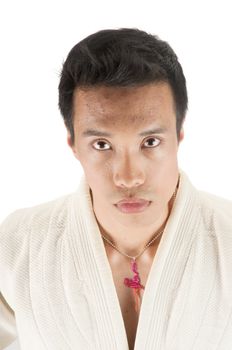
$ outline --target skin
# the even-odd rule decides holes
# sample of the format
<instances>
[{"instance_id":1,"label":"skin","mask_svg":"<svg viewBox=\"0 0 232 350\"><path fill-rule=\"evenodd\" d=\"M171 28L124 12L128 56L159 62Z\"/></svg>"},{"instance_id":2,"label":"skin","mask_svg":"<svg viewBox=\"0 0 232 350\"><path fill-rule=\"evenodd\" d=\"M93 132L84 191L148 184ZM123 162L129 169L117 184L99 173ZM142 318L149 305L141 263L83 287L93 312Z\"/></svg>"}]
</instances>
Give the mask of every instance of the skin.
<instances>
[{"instance_id":1,"label":"skin","mask_svg":"<svg viewBox=\"0 0 232 350\"><path fill-rule=\"evenodd\" d=\"M94 212L101 231L106 236L122 251L130 255L137 255L154 235L164 226L171 209L171 198L175 190L179 175L177 155L179 144L184 135L182 127L178 140L176 130L176 119L173 96L170 86L165 82L148 84L143 86L126 88L104 87L94 87L83 90L76 89L73 97L75 143L71 144L71 137L68 131L67 141L75 156L81 164L85 173L91 192ZM152 201L149 207L144 211L140 213L127 214L120 212L114 204L127 197L135 197ZM84 136L83 132L90 128L109 133L113 136ZM139 133L151 129L162 129L144 136L139 136ZM115 250L109 247L111 253L119 255ZM147 254L151 254L144 252L144 260Z\"/></svg>"}]
</instances>

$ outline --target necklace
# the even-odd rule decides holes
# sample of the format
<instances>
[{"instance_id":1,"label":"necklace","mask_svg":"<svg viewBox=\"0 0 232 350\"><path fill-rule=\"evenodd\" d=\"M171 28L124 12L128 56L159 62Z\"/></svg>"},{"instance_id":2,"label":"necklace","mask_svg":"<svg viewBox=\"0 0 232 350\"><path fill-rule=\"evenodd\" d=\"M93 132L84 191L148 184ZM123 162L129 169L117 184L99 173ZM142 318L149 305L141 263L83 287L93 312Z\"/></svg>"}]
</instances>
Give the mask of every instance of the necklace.
<instances>
[{"instance_id":1,"label":"necklace","mask_svg":"<svg viewBox=\"0 0 232 350\"><path fill-rule=\"evenodd\" d=\"M107 242L122 255L131 259L131 269L134 274L133 278L127 278L129 277L124 278L124 285L132 289L135 303L135 308L136 312L138 312L140 308L141 302L141 298L140 293L141 289L145 289L145 287L141 284L136 259L141 256L146 249L162 234L164 230L162 230L149 242L139 254L135 256L131 256L125 253L120 251L109 239L102 234L103 239Z\"/></svg>"},{"instance_id":2,"label":"necklace","mask_svg":"<svg viewBox=\"0 0 232 350\"><path fill-rule=\"evenodd\" d=\"M122 255L130 259L131 259L131 269L134 274L133 278L127 278L129 277L124 278L124 285L132 289L135 303L135 308L136 312L138 312L140 308L141 304L141 297L140 293L142 289L145 289L144 285L141 284L141 280L139 274L136 259L138 259L144 252L157 238L161 236L164 231L164 229L163 229L157 233L147 244L142 250L140 253L135 256L131 256L119 250L117 246L113 243L105 236L101 233L102 238L116 250ZM175 191L174 192L171 198L171 200L175 200L179 183L180 176L179 174L178 180ZM165 226L167 221L166 219ZM170 214L171 213L169 213L168 218Z\"/></svg>"}]
</instances>

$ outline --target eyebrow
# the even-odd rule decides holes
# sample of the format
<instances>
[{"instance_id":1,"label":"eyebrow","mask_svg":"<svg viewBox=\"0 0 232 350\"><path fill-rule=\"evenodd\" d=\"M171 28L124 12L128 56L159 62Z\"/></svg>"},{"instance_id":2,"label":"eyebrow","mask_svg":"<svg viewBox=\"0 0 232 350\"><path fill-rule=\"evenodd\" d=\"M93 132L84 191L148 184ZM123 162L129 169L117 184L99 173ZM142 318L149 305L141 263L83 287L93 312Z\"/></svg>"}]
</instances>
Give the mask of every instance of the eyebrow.
<instances>
[{"instance_id":1,"label":"eyebrow","mask_svg":"<svg viewBox=\"0 0 232 350\"><path fill-rule=\"evenodd\" d=\"M112 134L107 132L94 129L85 129L87 130L83 131L82 136L87 137L93 136L104 137L110 137L115 136ZM165 128L161 128L155 128L144 131L138 134L138 136L146 136L152 134L161 134L165 133L167 129Z\"/></svg>"}]
</instances>

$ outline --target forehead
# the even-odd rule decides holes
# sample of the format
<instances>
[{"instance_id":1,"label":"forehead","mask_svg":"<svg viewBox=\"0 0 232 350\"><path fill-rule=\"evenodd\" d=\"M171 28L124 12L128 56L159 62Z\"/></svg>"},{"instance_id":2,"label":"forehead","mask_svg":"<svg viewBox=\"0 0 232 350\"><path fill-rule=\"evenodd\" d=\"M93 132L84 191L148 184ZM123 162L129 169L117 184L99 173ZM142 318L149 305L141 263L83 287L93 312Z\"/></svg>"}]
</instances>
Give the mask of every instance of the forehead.
<instances>
[{"instance_id":1,"label":"forehead","mask_svg":"<svg viewBox=\"0 0 232 350\"><path fill-rule=\"evenodd\" d=\"M77 124L79 128L91 125L109 127L129 127L145 125L153 123L162 124L175 123L174 103L171 89L168 83L161 83L149 84L137 87L107 87L105 86L82 89L76 89L74 93L73 105L74 109L74 124Z\"/></svg>"}]
</instances>

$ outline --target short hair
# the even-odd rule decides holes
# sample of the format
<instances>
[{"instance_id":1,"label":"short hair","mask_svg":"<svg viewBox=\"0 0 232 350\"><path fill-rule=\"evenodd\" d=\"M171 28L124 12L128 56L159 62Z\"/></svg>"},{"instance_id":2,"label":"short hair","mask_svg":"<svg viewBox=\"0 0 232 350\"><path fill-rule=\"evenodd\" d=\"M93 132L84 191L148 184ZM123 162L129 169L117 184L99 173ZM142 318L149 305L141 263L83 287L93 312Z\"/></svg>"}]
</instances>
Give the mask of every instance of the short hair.
<instances>
[{"instance_id":1,"label":"short hair","mask_svg":"<svg viewBox=\"0 0 232 350\"><path fill-rule=\"evenodd\" d=\"M101 30L88 36L75 45L71 50L63 64L60 75L59 89L59 100L58 105L65 124L71 135L71 143L74 144L75 137L73 123L73 96L75 88L88 88L100 86L115 87L130 87L148 84L154 82L166 82L170 85L172 92L175 106L176 122L176 128L178 139L182 124L186 114L188 106L188 100L186 84L186 80L181 66L175 53L168 43L162 40L157 36L135 28L123 28L119 29L109 29Z\"/></svg>"}]
</instances>

